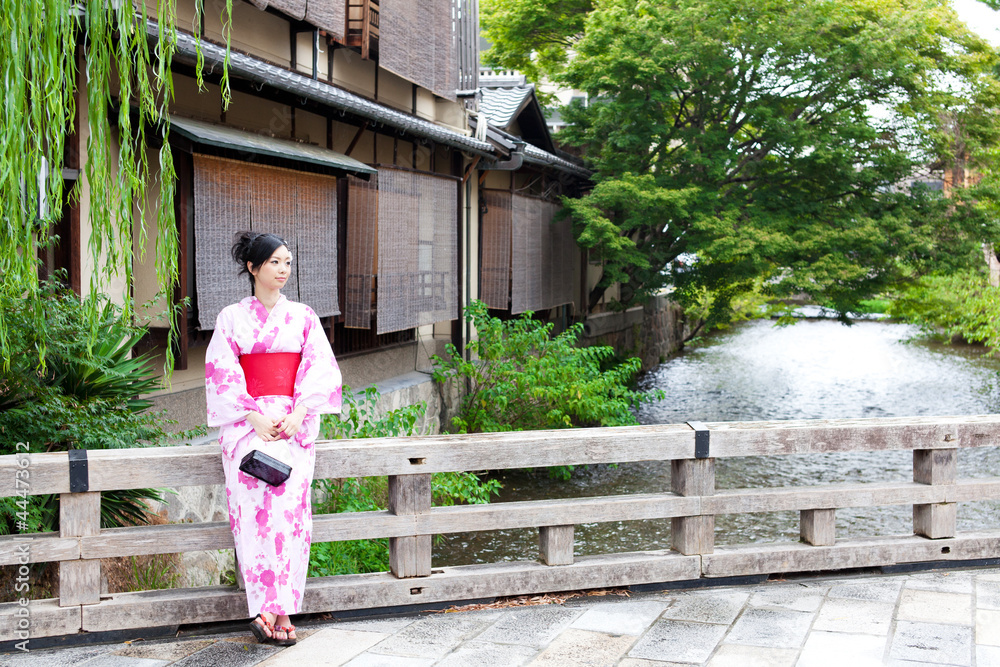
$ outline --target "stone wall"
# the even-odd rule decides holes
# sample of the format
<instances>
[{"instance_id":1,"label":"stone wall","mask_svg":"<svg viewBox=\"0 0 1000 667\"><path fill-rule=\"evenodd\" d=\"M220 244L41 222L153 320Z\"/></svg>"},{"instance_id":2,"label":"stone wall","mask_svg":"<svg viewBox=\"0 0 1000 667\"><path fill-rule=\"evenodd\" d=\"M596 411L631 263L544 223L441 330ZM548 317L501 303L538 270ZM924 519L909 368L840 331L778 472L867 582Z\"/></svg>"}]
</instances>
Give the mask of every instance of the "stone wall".
<instances>
[{"instance_id":1,"label":"stone wall","mask_svg":"<svg viewBox=\"0 0 1000 667\"><path fill-rule=\"evenodd\" d=\"M687 332L683 309L666 295L655 296L644 306L631 308L625 311L600 313L589 316L585 322L582 342L589 345L609 345L622 355L640 357L643 370L650 370L681 349Z\"/></svg>"}]
</instances>

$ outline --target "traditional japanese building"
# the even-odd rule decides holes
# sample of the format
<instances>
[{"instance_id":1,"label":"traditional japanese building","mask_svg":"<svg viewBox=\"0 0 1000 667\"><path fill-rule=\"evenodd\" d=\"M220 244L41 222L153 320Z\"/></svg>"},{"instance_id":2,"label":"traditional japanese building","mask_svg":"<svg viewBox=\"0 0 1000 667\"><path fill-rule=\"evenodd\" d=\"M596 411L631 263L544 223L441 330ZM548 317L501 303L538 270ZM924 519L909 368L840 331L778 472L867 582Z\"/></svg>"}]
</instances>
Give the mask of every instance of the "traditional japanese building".
<instances>
[{"instance_id":1,"label":"traditional japanese building","mask_svg":"<svg viewBox=\"0 0 1000 667\"><path fill-rule=\"evenodd\" d=\"M583 294L582 262L567 221L551 224L561 196L581 193L590 175L576 160L556 151L532 88L525 83L512 95L490 80L480 83L477 0L234 0L229 44L230 105L225 107L220 87L225 51L224 2L207 2L201 23L195 25L195 0L178 0L176 20L179 34L172 66L174 91L169 139L178 175L175 210L180 240L180 283L174 301L189 300L181 312L176 372L155 401L185 428L204 423L204 351L221 308L246 296L246 284L227 252L237 229L277 232L289 241L297 268L284 293L313 307L325 326L348 383L356 388L379 382L384 392L401 391L395 403L428 400L433 414L438 394L429 379L430 357L450 342L461 350L472 332L460 317L465 304L482 297L492 308L516 314L531 309L562 319ZM65 268L78 292L89 289L87 190L68 212L59 235L66 240L46 257L48 269ZM131 242L137 252L145 242L145 258L135 262L132 295L152 324L143 348L163 357L167 331L163 303L156 304L155 233L144 239L137 232ZM70 156L86 156L86 83L80 78L79 127ZM83 158L71 157L66 176L78 179ZM200 50L205 86L199 90L196 74ZM147 31L154 38L159 26L149 20Z\"/></svg>"}]
</instances>

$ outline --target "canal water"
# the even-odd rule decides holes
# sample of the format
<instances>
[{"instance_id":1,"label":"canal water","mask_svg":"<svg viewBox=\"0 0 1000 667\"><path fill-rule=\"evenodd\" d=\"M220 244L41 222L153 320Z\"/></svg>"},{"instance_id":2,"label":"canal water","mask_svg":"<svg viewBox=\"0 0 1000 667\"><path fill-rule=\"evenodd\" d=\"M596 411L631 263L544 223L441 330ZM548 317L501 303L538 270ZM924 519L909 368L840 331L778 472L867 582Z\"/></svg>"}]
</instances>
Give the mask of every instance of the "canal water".
<instances>
[{"instance_id":1,"label":"canal water","mask_svg":"<svg viewBox=\"0 0 1000 667\"><path fill-rule=\"evenodd\" d=\"M804 320L787 327L777 327L769 320L747 322L711 335L646 374L640 382L643 389L662 389L665 399L642 407L638 416L643 424L726 421L993 414L1000 409L1000 359L985 356L983 348L929 341L910 325L863 320L849 327L831 320ZM717 459L716 488L766 487L912 480L912 454L906 451ZM508 471L499 477L505 488L495 502L659 492L670 489L669 462L642 462L610 466L592 466L577 470L569 482L550 480L546 471ZM527 559L537 553L537 529L449 535L436 540L434 561L437 566ZM668 548L670 543L670 520L586 524L576 528L576 555ZM798 512L717 516L716 544L798 541ZM837 538L903 534L912 532L912 506L837 510ZM965 477L1000 476L1000 447L959 451L959 475ZM958 514L959 531L1000 525L1000 502L960 503Z\"/></svg>"}]
</instances>

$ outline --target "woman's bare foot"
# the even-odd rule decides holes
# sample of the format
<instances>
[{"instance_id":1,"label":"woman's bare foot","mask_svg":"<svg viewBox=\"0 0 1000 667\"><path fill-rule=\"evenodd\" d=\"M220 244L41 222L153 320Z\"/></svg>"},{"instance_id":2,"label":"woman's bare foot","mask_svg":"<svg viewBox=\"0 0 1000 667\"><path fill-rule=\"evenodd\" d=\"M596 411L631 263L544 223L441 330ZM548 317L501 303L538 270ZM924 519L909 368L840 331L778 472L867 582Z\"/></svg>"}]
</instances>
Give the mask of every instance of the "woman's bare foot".
<instances>
[{"instance_id":1,"label":"woman's bare foot","mask_svg":"<svg viewBox=\"0 0 1000 667\"><path fill-rule=\"evenodd\" d=\"M274 637L275 641L284 643L288 645L294 644L297 640L295 628L292 624L288 615L277 616L274 624L275 630Z\"/></svg>"},{"instance_id":2,"label":"woman's bare foot","mask_svg":"<svg viewBox=\"0 0 1000 667\"><path fill-rule=\"evenodd\" d=\"M251 630L260 643L266 643L272 642L276 639L274 625L276 619L276 615L265 612L260 612L251 622Z\"/></svg>"}]
</instances>

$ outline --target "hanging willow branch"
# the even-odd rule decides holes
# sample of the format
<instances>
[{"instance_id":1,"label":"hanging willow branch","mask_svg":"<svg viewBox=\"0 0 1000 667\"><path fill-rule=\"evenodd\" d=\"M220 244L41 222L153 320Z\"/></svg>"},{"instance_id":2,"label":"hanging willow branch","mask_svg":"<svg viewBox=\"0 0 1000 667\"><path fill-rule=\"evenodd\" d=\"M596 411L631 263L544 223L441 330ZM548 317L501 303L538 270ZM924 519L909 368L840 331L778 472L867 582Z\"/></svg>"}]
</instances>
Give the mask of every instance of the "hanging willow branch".
<instances>
[{"instance_id":1,"label":"hanging willow branch","mask_svg":"<svg viewBox=\"0 0 1000 667\"><path fill-rule=\"evenodd\" d=\"M53 244L52 227L61 214L65 197L62 175L65 141L75 116L74 97L78 80L78 45L85 76L87 102L85 188L71 195L86 193L90 210L80 229L87 230L87 246L93 267L88 288L91 296L107 292L115 281L121 280L124 317L133 317L132 289L133 239L142 257L149 232L147 220L155 217L157 279L162 302L170 303L178 277L179 242L174 213L175 172L170 148L168 107L174 95L170 67L176 43L175 1L158 0L156 18L159 28L152 44L147 36L147 10L144 2L96 0L0 0L0 94L4 110L0 121L0 291L13 296L24 296L25 307L33 309L37 326L44 329L44 316L38 296L38 249ZM175 311L168 307L170 325L166 372L173 368L171 349L178 332ZM10 356L6 324L0 311L0 354L7 366ZM233 1L226 0L222 17L228 50ZM159 150L147 149L147 132L156 132L162 139ZM156 211L148 211L147 192L156 189ZM223 69L223 93L228 105L228 68ZM97 321L97 298L89 298L94 326ZM195 26L200 26L203 3L198 0ZM150 155L155 155L157 169L151 172Z\"/></svg>"}]
</instances>

